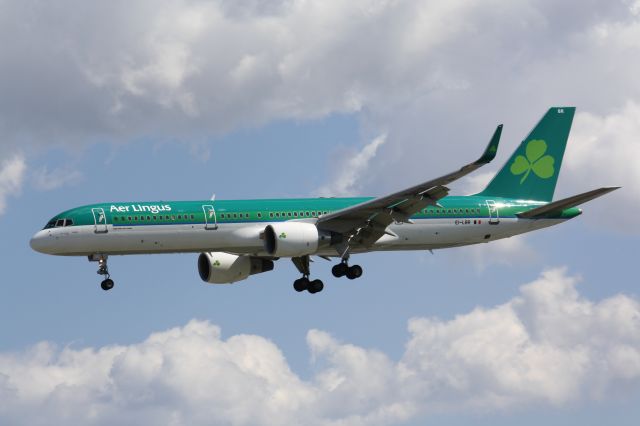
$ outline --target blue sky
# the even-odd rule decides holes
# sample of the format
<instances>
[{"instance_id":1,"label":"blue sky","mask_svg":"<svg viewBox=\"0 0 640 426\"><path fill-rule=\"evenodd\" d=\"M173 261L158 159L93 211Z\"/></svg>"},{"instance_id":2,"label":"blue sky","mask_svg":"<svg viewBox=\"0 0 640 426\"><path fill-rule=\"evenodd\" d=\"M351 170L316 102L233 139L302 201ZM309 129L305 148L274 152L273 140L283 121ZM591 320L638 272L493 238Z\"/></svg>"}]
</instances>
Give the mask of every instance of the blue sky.
<instances>
[{"instance_id":1,"label":"blue sky","mask_svg":"<svg viewBox=\"0 0 640 426\"><path fill-rule=\"evenodd\" d=\"M154 2L87 4L71 1L29 9L28 1L0 3L0 36L17 41L0 54L0 178L0 255L3 272L0 317L0 423L124 424L469 424L603 423L638 424L640 393L640 304L634 268L640 231L632 213L640 208L640 175L633 159L640 155L640 88L634 78L640 71L640 5L631 1L557 5L552 2L491 2L491 7L468 2L356 1L351 3L286 1L210 2L168 0L158 5ZM274 271L231 286L206 285L197 277L196 254L112 257L109 265L117 286L109 294L101 291L95 265L85 259L45 256L30 250L27 240L54 214L77 205L106 201L208 199L214 192L218 199L383 194L447 172L477 157L498 122L505 125L501 150L493 164L453 186L455 194L471 193L486 183L543 113L552 104L579 107L556 192L556 198L607 185L623 185L621 190L586 205L583 216L557 227L487 245L434 252L378 253L356 256L366 275L353 283L330 278L331 263L317 258L312 275L324 278L326 290L316 295L294 293L290 285L298 275L291 262L279 260Z\"/></svg>"}]
</instances>

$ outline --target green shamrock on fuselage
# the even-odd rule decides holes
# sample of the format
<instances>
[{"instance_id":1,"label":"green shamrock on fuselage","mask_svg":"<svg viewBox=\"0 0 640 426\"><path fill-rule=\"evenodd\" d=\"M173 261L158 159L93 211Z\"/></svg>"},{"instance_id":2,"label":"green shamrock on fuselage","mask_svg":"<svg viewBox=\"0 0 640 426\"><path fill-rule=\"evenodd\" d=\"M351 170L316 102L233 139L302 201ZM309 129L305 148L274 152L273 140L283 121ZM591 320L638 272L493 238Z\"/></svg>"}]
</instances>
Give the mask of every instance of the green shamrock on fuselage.
<instances>
[{"instance_id":1,"label":"green shamrock on fuselage","mask_svg":"<svg viewBox=\"0 0 640 426\"><path fill-rule=\"evenodd\" d=\"M544 155L547 149L547 143L543 140L532 140L527 143L526 150L526 157L518 154L510 168L511 173L515 175L525 174L520 181L521 185L528 177L532 169L534 174L543 179L547 179L553 176L555 172L554 165L555 159L550 155Z\"/></svg>"}]
</instances>

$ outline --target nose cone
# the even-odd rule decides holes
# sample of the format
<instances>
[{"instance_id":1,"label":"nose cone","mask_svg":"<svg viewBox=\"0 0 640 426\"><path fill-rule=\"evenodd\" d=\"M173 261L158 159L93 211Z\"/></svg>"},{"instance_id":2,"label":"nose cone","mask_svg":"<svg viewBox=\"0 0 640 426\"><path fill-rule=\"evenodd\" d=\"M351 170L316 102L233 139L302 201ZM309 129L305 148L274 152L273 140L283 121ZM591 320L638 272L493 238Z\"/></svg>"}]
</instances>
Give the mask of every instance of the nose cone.
<instances>
[{"instance_id":1,"label":"nose cone","mask_svg":"<svg viewBox=\"0 0 640 426\"><path fill-rule=\"evenodd\" d=\"M34 250L42 253L51 254L53 239L48 231L42 230L38 232L31 238L30 243L31 248Z\"/></svg>"}]
</instances>

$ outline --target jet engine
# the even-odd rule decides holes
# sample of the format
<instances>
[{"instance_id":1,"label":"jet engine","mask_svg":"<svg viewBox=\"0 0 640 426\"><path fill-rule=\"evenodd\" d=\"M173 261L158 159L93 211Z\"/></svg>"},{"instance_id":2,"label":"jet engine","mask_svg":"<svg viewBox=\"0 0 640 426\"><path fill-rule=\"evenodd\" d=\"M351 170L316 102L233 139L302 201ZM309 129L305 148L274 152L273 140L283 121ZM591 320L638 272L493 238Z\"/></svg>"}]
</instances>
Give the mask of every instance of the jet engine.
<instances>
[{"instance_id":1,"label":"jet engine","mask_svg":"<svg viewBox=\"0 0 640 426\"><path fill-rule=\"evenodd\" d=\"M280 223L274 223L266 226L264 233L264 250L270 255L276 257L282 257L301 256L315 253L321 241L325 241L326 237L320 234L315 224L300 222L284 222Z\"/></svg>"},{"instance_id":2,"label":"jet engine","mask_svg":"<svg viewBox=\"0 0 640 426\"><path fill-rule=\"evenodd\" d=\"M198 263L198 271L202 280L209 283L220 284L229 284L246 279L250 275L273 270L274 265L272 260L259 258L245 255L236 255L224 252L208 252L199 254Z\"/></svg>"}]
</instances>

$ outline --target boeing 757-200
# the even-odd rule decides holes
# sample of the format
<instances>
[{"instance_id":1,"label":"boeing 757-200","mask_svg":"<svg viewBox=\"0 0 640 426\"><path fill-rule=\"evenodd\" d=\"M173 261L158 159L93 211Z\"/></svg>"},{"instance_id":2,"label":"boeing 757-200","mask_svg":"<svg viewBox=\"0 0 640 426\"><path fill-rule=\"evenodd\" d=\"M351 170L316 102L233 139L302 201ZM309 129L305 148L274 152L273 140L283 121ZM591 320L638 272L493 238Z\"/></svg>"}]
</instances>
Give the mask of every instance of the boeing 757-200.
<instances>
[{"instance_id":1,"label":"boeing 757-200","mask_svg":"<svg viewBox=\"0 0 640 426\"><path fill-rule=\"evenodd\" d=\"M557 201L552 200L574 114L575 107L554 107L549 109L483 191L471 196L450 196L447 185L495 159L503 125L497 127L481 157L456 171L382 197L180 201L99 203L75 208L56 215L31 240L31 248L42 253L70 256L88 256L89 260L98 262L98 274L105 276L100 286L106 291L113 287L107 264L108 257L115 255L198 252L197 268L203 281L218 284L239 282L252 275L273 270L276 259L290 258L302 276L292 284L296 291L321 292L325 284L319 279L310 279L310 256L339 259L331 273L336 277L359 278L363 273L362 267L348 263L352 255L375 251L404 250L432 250L489 242L562 223L582 213L576 206L612 191L618 187L603 187Z\"/></svg>"}]
</instances>

